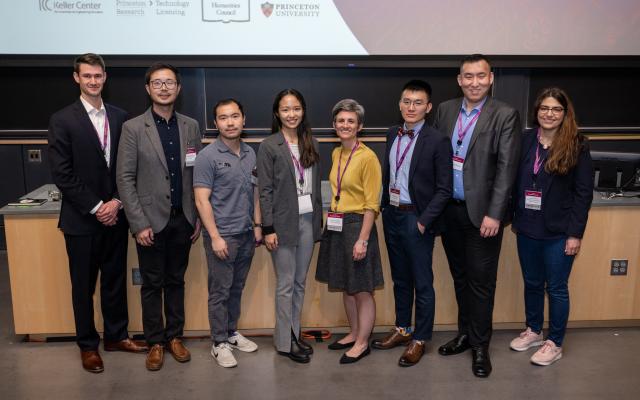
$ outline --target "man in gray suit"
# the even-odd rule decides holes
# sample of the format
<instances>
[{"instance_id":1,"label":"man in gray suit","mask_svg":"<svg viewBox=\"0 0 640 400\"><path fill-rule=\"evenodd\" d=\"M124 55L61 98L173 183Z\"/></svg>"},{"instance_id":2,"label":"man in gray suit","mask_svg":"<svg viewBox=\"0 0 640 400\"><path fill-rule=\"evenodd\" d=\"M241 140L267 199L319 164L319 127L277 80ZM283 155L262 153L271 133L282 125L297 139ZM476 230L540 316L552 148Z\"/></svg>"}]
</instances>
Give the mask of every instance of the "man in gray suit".
<instances>
[{"instance_id":1,"label":"man in gray suit","mask_svg":"<svg viewBox=\"0 0 640 400\"><path fill-rule=\"evenodd\" d=\"M484 55L475 54L465 58L462 62L457 80L465 97L447 101L439 105L435 118L434 127L450 136L453 150L453 162L454 188L453 197L443 214L445 228L442 234L442 240L453 278L458 306L458 336L439 348L440 355L459 354L472 347L472 372L479 377L488 377L492 368L488 351L492 329L492 318L498 263L511 188L516 175L520 140L521 126L518 112L510 106L488 96L494 77L489 61Z\"/></svg>"},{"instance_id":2,"label":"man in gray suit","mask_svg":"<svg viewBox=\"0 0 640 400\"><path fill-rule=\"evenodd\" d=\"M117 184L131 230L135 236L141 274L143 282L141 292L144 334L150 347L145 366L150 370L159 370L163 364L165 346L178 362L190 361L190 354L180 339L184 326L184 275L187 267L191 245L198 237L200 232L200 223L197 217L192 187L193 169L197 152L202 148L200 130L196 121L174 111L174 105L181 88L179 71L169 64L156 63L148 69L145 77L147 90L153 105L143 114L124 123L118 152L117 169ZM166 324L163 323L163 304Z\"/></svg>"}]
</instances>

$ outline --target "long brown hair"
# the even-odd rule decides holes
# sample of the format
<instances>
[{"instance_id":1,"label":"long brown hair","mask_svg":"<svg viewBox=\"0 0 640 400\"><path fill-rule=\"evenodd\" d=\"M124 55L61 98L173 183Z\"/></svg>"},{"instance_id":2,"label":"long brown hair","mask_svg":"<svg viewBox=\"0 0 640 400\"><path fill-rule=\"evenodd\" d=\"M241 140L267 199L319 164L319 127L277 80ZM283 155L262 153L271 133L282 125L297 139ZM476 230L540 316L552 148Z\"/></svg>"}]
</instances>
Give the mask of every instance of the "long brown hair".
<instances>
[{"instance_id":1,"label":"long brown hair","mask_svg":"<svg viewBox=\"0 0 640 400\"><path fill-rule=\"evenodd\" d=\"M283 97L290 95L294 96L300 103L302 107L303 113L302 121L297 128L297 132L298 142L300 146L300 163L304 168L308 168L319 161L319 155L313 144L311 128L307 118L307 112L306 103L301 93L295 89L290 88L279 92L274 99L272 117L272 123L271 134L276 133L281 131L282 123L278 115L279 108L279 104Z\"/></svg>"},{"instance_id":2,"label":"long brown hair","mask_svg":"<svg viewBox=\"0 0 640 400\"><path fill-rule=\"evenodd\" d=\"M550 87L542 90L539 94L534 104L533 113L532 117L534 125L539 126L538 115L541 104L545 99L551 97L558 101L564 109L564 117L556 133L545 164L545 170L549 173L554 173L560 175L566 175L577 163L578 159L583 143L586 139L583 135L579 133L574 108L568 96L562 89L555 87Z\"/></svg>"}]
</instances>

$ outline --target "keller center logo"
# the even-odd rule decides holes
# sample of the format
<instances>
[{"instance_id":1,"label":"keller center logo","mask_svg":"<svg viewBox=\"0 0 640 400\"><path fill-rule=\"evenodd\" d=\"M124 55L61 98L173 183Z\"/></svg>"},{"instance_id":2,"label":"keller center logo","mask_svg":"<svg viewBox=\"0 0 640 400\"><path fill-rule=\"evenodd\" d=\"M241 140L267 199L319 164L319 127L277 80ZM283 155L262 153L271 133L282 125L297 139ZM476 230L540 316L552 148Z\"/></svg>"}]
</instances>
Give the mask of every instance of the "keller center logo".
<instances>
[{"instance_id":1,"label":"keller center logo","mask_svg":"<svg viewBox=\"0 0 640 400\"><path fill-rule=\"evenodd\" d=\"M266 2L261 4L261 9L266 18L271 16L273 12L274 6L272 3Z\"/></svg>"},{"instance_id":2,"label":"keller center logo","mask_svg":"<svg viewBox=\"0 0 640 400\"><path fill-rule=\"evenodd\" d=\"M52 9L48 4L50 0L39 0L39 7L40 11L52 11Z\"/></svg>"}]
</instances>

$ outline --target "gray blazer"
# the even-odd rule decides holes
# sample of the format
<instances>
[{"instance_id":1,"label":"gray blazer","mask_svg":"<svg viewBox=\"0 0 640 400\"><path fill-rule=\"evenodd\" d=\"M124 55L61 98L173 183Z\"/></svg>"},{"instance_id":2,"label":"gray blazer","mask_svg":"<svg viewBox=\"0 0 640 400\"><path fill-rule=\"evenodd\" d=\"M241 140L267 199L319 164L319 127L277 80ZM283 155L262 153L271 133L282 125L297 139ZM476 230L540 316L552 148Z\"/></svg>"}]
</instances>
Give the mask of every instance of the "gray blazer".
<instances>
[{"instance_id":1,"label":"gray blazer","mask_svg":"<svg viewBox=\"0 0 640 400\"><path fill-rule=\"evenodd\" d=\"M294 246L298 244L298 231L299 217L295 171L292 159L283 133L276 133L264 139L259 148L257 157L258 183L263 227L272 227L277 234L279 244L287 246ZM313 233L314 241L320 240L322 225L322 206L320 176L320 169L318 163L312 165L312 177ZM314 146L318 151L318 142L314 139Z\"/></svg>"},{"instance_id":2,"label":"gray blazer","mask_svg":"<svg viewBox=\"0 0 640 400\"><path fill-rule=\"evenodd\" d=\"M522 128L518 112L514 108L489 96L486 101L480 116L477 121L469 146L463 168L465 200L470 219L475 226L479 228L485 215L507 223L507 210L513 184L516 176L519 157ZM451 138L462 104L462 97L441 103L436 112L434 123L434 127L447 135Z\"/></svg>"},{"instance_id":3,"label":"gray blazer","mask_svg":"<svg viewBox=\"0 0 640 400\"><path fill-rule=\"evenodd\" d=\"M150 226L154 233L162 231L169 221L171 208L169 172L162 145L150 108L145 113L124 123L118 151L116 180L121 199L132 233L136 233ZM182 204L185 217L194 226L197 218L193 192L193 167L185 167L185 156L188 147L194 147L198 153L202 148L201 135L197 121L176 112L181 144L182 190Z\"/></svg>"}]
</instances>

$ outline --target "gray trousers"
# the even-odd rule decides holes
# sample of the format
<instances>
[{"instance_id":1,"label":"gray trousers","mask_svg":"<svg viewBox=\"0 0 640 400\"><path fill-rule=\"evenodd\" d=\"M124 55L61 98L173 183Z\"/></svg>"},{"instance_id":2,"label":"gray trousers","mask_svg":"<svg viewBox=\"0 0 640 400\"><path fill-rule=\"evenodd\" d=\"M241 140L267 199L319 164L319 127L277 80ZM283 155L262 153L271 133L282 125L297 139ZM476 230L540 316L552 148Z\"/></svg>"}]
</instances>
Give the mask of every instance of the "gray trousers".
<instances>
[{"instance_id":1,"label":"gray trousers","mask_svg":"<svg viewBox=\"0 0 640 400\"><path fill-rule=\"evenodd\" d=\"M248 275L255 250L255 240L253 230L242 234L227 236L223 237L227 244L229 256L226 260L222 260L213 253L210 237L204 235L203 240L208 266L208 314L212 340L216 342L226 342L230 334L237 330L237 323L240 316L242 292Z\"/></svg>"},{"instance_id":2,"label":"gray trousers","mask_svg":"<svg viewBox=\"0 0 640 400\"><path fill-rule=\"evenodd\" d=\"M276 322L274 336L274 341L277 351L289 352L291 345L291 330L296 333L300 332L300 320L304 299L306 278L312 255L314 246L313 236L312 213L299 215L298 246L285 246L279 245L277 249L271 253L277 279L275 300L276 316Z\"/></svg>"}]
</instances>

